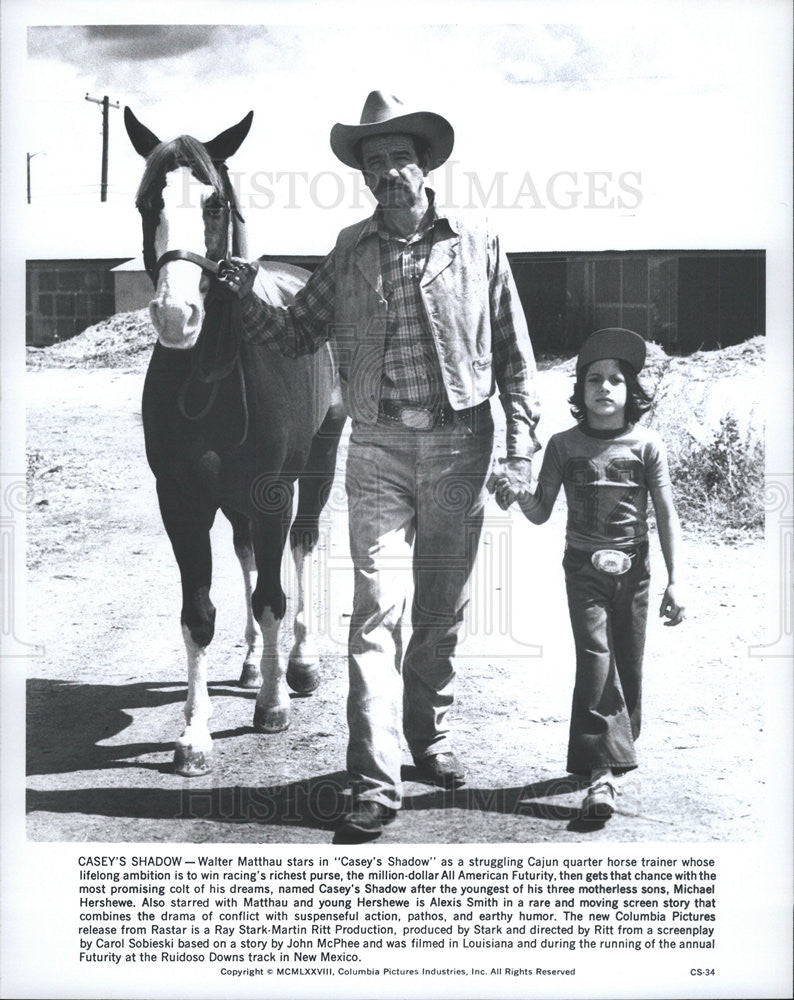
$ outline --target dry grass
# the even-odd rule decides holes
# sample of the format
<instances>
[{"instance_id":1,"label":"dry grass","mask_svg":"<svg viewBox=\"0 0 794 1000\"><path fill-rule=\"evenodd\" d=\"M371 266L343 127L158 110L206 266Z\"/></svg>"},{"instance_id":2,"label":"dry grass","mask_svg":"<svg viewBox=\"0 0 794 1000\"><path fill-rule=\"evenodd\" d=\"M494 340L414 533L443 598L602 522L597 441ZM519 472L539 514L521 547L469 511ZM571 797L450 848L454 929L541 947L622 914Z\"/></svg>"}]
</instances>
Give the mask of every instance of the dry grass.
<instances>
[{"instance_id":1,"label":"dry grass","mask_svg":"<svg viewBox=\"0 0 794 1000\"><path fill-rule=\"evenodd\" d=\"M700 534L716 535L724 541L735 542L764 535L764 450L761 442L741 433L736 417L729 413L722 419L717 433L707 445L701 445L693 440L670 457L670 469L678 513L684 525Z\"/></svg>"},{"instance_id":2,"label":"dry grass","mask_svg":"<svg viewBox=\"0 0 794 1000\"><path fill-rule=\"evenodd\" d=\"M655 428L667 445L672 483L678 511L685 529L733 544L763 535L764 524L764 444L763 405L765 370L765 338L757 337L745 343L714 352L699 352L688 357L669 358L666 365L656 365L650 383L654 389L654 405L647 422Z\"/></svg>"}]
</instances>

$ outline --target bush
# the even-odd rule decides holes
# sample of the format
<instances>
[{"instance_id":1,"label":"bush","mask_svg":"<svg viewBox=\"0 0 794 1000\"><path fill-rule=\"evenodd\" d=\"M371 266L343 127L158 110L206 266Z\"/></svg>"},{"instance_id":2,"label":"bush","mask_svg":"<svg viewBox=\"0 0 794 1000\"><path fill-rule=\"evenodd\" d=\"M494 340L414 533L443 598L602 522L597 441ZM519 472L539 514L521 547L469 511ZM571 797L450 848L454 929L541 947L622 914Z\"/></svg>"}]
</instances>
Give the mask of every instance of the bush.
<instances>
[{"instance_id":1,"label":"bush","mask_svg":"<svg viewBox=\"0 0 794 1000\"><path fill-rule=\"evenodd\" d=\"M677 509L684 526L710 530L728 538L747 533L759 536L764 531L764 450L761 442L741 433L736 417L729 413L723 416L714 437L704 444L692 439L677 452L670 455L670 468Z\"/></svg>"}]
</instances>

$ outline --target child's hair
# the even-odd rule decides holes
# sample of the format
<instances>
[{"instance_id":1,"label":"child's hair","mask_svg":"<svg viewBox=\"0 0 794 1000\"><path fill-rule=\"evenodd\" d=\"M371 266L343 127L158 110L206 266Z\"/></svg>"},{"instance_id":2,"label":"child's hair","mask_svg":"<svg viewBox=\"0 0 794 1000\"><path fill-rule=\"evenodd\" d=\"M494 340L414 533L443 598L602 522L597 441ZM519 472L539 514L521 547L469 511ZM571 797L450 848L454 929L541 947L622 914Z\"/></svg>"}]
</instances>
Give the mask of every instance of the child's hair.
<instances>
[{"instance_id":1,"label":"child's hair","mask_svg":"<svg viewBox=\"0 0 794 1000\"><path fill-rule=\"evenodd\" d=\"M625 415L626 423L635 424L643 414L649 410L652 404L652 396L642 385L635 370L626 362L619 360L618 364L626 382L627 398L625 409ZM577 372L572 396L568 400L572 414L579 424L586 421L586 410L584 400L584 384L589 365Z\"/></svg>"}]
</instances>

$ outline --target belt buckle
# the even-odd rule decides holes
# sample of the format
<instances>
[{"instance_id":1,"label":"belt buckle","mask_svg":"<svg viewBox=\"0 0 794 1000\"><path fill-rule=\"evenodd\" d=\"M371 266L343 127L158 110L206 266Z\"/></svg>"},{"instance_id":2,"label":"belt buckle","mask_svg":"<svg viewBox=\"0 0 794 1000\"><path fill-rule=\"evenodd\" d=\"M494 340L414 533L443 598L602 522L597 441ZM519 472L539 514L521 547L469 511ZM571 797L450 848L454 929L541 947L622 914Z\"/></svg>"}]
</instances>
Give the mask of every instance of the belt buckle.
<instances>
[{"instance_id":1,"label":"belt buckle","mask_svg":"<svg viewBox=\"0 0 794 1000\"><path fill-rule=\"evenodd\" d=\"M591 559L592 565L598 570L603 573L616 576L625 574L629 569L631 565L631 560L628 554L617 550L603 549L592 552Z\"/></svg>"},{"instance_id":2,"label":"belt buckle","mask_svg":"<svg viewBox=\"0 0 794 1000\"><path fill-rule=\"evenodd\" d=\"M399 419L402 424L410 429L419 430L429 430L435 426L435 415L430 411L421 408L403 407L400 411Z\"/></svg>"}]
</instances>

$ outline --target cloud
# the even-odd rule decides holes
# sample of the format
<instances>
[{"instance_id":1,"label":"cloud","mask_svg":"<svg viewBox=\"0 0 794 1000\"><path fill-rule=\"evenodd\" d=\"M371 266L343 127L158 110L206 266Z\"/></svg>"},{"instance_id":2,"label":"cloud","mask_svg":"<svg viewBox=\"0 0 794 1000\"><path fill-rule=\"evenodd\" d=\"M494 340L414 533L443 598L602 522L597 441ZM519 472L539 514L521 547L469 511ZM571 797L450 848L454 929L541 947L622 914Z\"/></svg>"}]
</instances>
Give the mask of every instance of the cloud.
<instances>
[{"instance_id":1,"label":"cloud","mask_svg":"<svg viewBox=\"0 0 794 1000\"><path fill-rule=\"evenodd\" d=\"M94 47L102 49L104 58L137 61L150 61L198 51L212 47L216 29L210 26L154 25L124 26L104 25L84 27L87 42Z\"/></svg>"},{"instance_id":2,"label":"cloud","mask_svg":"<svg viewBox=\"0 0 794 1000\"><path fill-rule=\"evenodd\" d=\"M86 56L90 56L91 62L99 65L115 61L151 62L213 47L219 28L214 26L168 25L89 25L73 27L58 26L50 27L30 27L28 34L28 51L31 58L57 58L77 66L84 65Z\"/></svg>"},{"instance_id":3,"label":"cloud","mask_svg":"<svg viewBox=\"0 0 794 1000\"><path fill-rule=\"evenodd\" d=\"M141 101L177 86L184 92L187 81L193 80L198 87L258 74L298 68L301 56L300 37L295 30L280 28L275 31L263 25L242 26L224 25L86 25L78 26L31 27L28 31L28 54L31 60L58 62L73 67L80 76L94 75L103 86L138 95Z\"/></svg>"}]
</instances>

